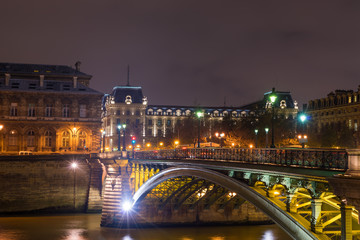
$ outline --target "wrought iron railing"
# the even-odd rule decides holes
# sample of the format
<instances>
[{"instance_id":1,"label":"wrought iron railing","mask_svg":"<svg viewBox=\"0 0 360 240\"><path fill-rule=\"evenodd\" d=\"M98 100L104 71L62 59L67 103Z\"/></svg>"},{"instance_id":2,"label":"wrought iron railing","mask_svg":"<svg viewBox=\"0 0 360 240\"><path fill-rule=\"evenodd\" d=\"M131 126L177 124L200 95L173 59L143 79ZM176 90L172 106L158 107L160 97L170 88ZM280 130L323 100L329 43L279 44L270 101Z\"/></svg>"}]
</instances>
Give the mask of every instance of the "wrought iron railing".
<instances>
[{"instance_id":1,"label":"wrought iron railing","mask_svg":"<svg viewBox=\"0 0 360 240\"><path fill-rule=\"evenodd\" d=\"M228 148L193 148L189 149L154 150L150 151L136 151L133 158L138 159L199 159L229 161L256 164L268 164L284 166L294 166L301 167L316 168L328 170L332 169L341 170L347 170L348 166L348 161L347 152L343 150L304 149L250 149Z\"/></svg>"}]
</instances>

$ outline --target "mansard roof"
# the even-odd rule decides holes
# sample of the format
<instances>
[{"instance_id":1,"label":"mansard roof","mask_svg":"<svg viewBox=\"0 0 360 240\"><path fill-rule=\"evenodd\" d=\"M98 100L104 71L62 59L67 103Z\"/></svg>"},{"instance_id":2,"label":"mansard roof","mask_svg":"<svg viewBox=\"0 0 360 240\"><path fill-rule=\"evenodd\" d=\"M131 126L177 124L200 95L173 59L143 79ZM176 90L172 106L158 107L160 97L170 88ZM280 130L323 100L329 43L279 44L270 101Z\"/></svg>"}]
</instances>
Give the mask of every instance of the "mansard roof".
<instances>
[{"instance_id":1,"label":"mansard roof","mask_svg":"<svg viewBox=\"0 0 360 240\"><path fill-rule=\"evenodd\" d=\"M92 76L84 73L73 68L69 66L61 65L54 65L34 64L12 63L0 63L0 74L3 74L8 73L11 75L32 75L39 76L37 75L56 76L75 76L87 78L91 78Z\"/></svg>"},{"instance_id":2,"label":"mansard roof","mask_svg":"<svg viewBox=\"0 0 360 240\"><path fill-rule=\"evenodd\" d=\"M129 96L131 97L132 103L142 103L143 99L144 95L143 97L142 89L141 87L131 86L116 86L115 88L114 86L112 93L109 95L115 98L114 99L115 103L125 103L126 97Z\"/></svg>"},{"instance_id":3,"label":"mansard roof","mask_svg":"<svg viewBox=\"0 0 360 240\"><path fill-rule=\"evenodd\" d=\"M281 101L285 101L286 104L286 108L293 108L296 106L295 105L290 92L274 91L277 97L275 104L275 107L280 107ZM272 91L264 93L263 99L243 106L241 108L253 110L265 109L266 105L266 104L269 100L270 95L272 94Z\"/></svg>"}]
</instances>

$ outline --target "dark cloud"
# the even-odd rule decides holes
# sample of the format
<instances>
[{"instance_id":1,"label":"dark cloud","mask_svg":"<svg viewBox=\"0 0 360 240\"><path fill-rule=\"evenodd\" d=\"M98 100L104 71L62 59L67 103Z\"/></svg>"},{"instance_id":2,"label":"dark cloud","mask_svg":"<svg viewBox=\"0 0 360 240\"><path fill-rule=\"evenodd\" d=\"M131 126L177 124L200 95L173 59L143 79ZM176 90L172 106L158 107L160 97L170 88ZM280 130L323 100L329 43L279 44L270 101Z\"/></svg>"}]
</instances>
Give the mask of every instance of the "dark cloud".
<instances>
[{"instance_id":1,"label":"dark cloud","mask_svg":"<svg viewBox=\"0 0 360 240\"><path fill-rule=\"evenodd\" d=\"M82 70L93 75L91 86L103 92L110 92L113 86L126 83L126 68L129 63L131 67L131 84L141 85L151 104L166 104L189 105L196 103L204 105L223 105L225 95L228 105L237 106L258 100L273 87L285 91L292 91L293 98L304 104L310 99L319 98L336 89L356 89L359 83L360 29L360 5L358 1L232 1L193 1L187 0L179 1L157 0L152 1L138 0L112 0L98 1L92 0L34 1L8 0L2 3L2 13L0 17L0 27L2 31L0 61L32 63L59 64L73 65L78 59L82 61Z\"/></svg>"}]
</instances>

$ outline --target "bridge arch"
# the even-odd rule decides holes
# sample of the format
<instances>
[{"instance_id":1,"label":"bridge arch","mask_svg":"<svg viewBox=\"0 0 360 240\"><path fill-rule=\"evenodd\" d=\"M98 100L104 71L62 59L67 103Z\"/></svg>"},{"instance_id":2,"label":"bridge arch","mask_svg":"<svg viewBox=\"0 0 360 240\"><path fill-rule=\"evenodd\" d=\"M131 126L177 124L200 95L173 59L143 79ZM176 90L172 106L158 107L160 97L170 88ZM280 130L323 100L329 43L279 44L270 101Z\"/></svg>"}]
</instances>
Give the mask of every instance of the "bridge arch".
<instances>
[{"instance_id":1,"label":"bridge arch","mask_svg":"<svg viewBox=\"0 0 360 240\"><path fill-rule=\"evenodd\" d=\"M191 166L183 166L177 167L173 167L165 169L159 172L144 183L133 196L133 203L134 205L146 196L150 191L163 182L172 178L185 176L201 178L210 181L238 194L243 198L258 208L266 214L278 225L292 237L295 239L309 240L307 239L328 239L323 235L319 235L310 231L310 226L306 226L307 222L302 224L297 221L285 211L265 197L251 188L246 184L230 177L215 171L203 168Z\"/></svg>"}]
</instances>

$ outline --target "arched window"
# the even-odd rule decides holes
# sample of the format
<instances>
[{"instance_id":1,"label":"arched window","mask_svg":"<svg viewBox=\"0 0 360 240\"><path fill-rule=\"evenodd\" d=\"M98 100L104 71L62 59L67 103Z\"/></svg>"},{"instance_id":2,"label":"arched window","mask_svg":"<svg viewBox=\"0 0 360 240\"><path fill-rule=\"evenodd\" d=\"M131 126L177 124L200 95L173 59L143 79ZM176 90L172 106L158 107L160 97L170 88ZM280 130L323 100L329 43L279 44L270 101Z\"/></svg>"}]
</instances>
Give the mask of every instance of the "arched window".
<instances>
[{"instance_id":1,"label":"arched window","mask_svg":"<svg viewBox=\"0 0 360 240\"><path fill-rule=\"evenodd\" d=\"M31 130L27 132L27 146L29 147L33 147L35 144L35 134L33 130Z\"/></svg>"},{"instance_id":2,"label":"arched window","mask_svg":"<svg viewBox=\"0 0 360 240\"><path fill-rule=\"evenodd\" d=\"M62 133L62 147L66 148L69 147L70 143L70 136L69 132L65 131Z\"/></svg>"},{"instance_id":3,"label":"arched window","mask_svg":"<svg viewBox=\"0 0 360 240\"><path fill-rule=\"evenodd\" d=\"M52 133L50 131L46 131L45 134L45 147L51 147L52 145Z\"/></svg>"},{"instance_id":4,"label":"arched window","mask_svg":"<svg viewBox=\"0 0 360 240\"><path fill-rule=\"evenodd\" d=\"M79 147L82 148L86 148L86 133L84 131L80 131L79 136Z\"/></svg>"}]
</instances>

